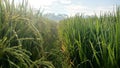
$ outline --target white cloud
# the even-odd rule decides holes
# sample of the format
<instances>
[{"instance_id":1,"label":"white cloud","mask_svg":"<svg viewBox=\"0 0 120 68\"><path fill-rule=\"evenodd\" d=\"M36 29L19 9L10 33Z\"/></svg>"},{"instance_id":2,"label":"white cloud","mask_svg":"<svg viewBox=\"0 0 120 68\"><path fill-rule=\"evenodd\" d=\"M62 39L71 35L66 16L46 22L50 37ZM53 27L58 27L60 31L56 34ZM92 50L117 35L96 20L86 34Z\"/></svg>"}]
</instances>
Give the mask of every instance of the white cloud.
<instances>
[{"instance_id":1,"label":"white cloud","mask_svg":"<svg viewBox=\"0 0 120 68\"><path fill-rule=\"evenodd\" d=\"M97 7L96 9L97 11L108 12L108 11L112 12L114 10L112 9L116 7L110 6L105 6L103 7Z\"/></svg>"},{"instance_id":2,"label":"white cloud","mask_svg":"<svg viewBox=\"0 0 120 68\"><path fill-rule=\"evenodd\" d=\"M84 6L78 5L67 5L69 6L65 6L67 13L71 15L69 16L73 16L77 13L86 13L86 12L89 8Z\"/></svg>"},{"instance_id":3,"label":"white cloud","mask_svg":"<svg viewBox=\"0 0 120 68\"><path fill-rule=\"evenodd\" d=\"M58 0L28 0L30 4L31 5L36 8L44 7L45 6L50 6L51 5L56 1Z\"/></svg>"},{"instance_id":4,"label":"white cloud","mask_svg":"<svg viewBox=\"0 0 120 68\"><path fill-rule=\"evenodd\" d=\"M93 14L97 13L95 14L99 16L101 14L105 14L103 13L110 11L108 12L113 12L113 6L100 6L96 7L98 6L92 7L85 5L86 6L82 5L72 4L72 1L70 0L28 0L29 4L33 7L38 9L41 8L43 9L45 13L58 13L56 12L60 13L64 13L63 12L69 15L69 16L73 16L77 13L87 15L95 15ZM55 3L59 2L61 3L57 4L58 5L59 5L59 7L62 6L62 9L60 7L59 9L58 6L55 6ZM17 1L19 0L14 0L17 2L22 1L22 0ZM64 11L59 11L57 10L63 10L64 8ZM52 8L55 7L57 8Z\"/></svg>"},{"instance_id":5,"label":"white cloud","mask_svg":"<svg viewBox=\"0 0 120 68\"><path fill-rule=\"evenodd\" d=\"M113 6L102 6L94 8L93 12L95 13L93 14L97 13L95 14L99 16L101 14L109 13L110 12L111 13L115 11L115 7Z\"/></svg>"},{"instance_id":6,"label":"white cloud","mask_svg":"<svg viewBox=\"0 0 120 68\"><path fill-rule=\"evenodd\" d=\"M60 3L65 4L71 4L71 0L59 0Z\"/></svg>"},{"instance_id":7,"label":"white cloud","mask_svg":"<svg viewBox=\"0 0 120 68\"><path fill-rule=\"evenodd\" d=\"M103 5L99 6L94 6L94 7L82 4L77 5L77 4L72 3L72 0L28 0L29 4L33 7L39 9L39 8L43 9L45 13L65 13L69 15L69 16L73 16L77 13L87 15L94 15L96 13L98 15L103 14L109 11L110 12L111 12L115 11L116 7L115 6L102 6ZM24 1L22 0L15 0L15 3L18 3ZM113 11L113 7L114 7L114 9ZM13 0L9 0L11 1Z\"/></svg>"},{"instance_id":8,"label":"white cloud","mask_svg":"<svg viewBox=\"0 0 120 68\"><path fill-rule=\"evenodd\" d=\"M92 8L88 6L78 5L67 5L69 6L65 6L67 13L71 16L73 16L77 13L87 15L94 15L95 14L99 16L101 14L103 14L107 12L113 12L113 6L104 6L96 7Z\"/></svg>"},{"instance_id":9,"label":"white cloud","mask_svg":"<svg viewBox=\"0 0 120 68\"><path fill-rule=\"evenodd\" d=\"M43 13L53 13L51 6L56 2L59 0L28 0L29 4L34 8L39 9L40 7L40 10L43 10Z\"/></svg>"}]
</instances>

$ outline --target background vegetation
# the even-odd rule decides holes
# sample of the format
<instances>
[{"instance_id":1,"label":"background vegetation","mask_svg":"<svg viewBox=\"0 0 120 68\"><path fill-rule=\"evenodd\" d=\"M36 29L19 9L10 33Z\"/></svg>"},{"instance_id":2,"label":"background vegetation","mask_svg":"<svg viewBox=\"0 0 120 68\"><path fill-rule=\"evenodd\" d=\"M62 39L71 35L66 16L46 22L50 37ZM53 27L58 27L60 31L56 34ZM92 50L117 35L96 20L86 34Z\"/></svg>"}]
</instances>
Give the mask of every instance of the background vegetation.
<instances>
[{"instance_id":1,"label":"background vegetation","mask_svg":"<svg viewBox=\"0 0 120 68\"><path fill-rule=\"evenodd\" d=\"M13 0L12 1L6 0L0 0L0 68L97 68L119 68L120 58L120 30L119 32L120 26L120 19L119 21L120 15L120 8L118 7L114 13L107 13L99 17L95 16L85 17L81 15L81 16L70 17L57 23L56 22L43 17L43 16L40 10L34 10L34 8L31 8L28 3L27 0L24 0L20 3L16 5Z\"/></svg>"},{"instance_id":2,"label":"background vegetation","mask_svg":"<svg viewBox=\"0 0 120 68\"><path fill-rule=\"evenodd\" d=\"M67 53L69 53L69 55L70 59L73 63L72 67L75 68L119 68L120 52L119 52L120 50L119 45L120 45L120 41L119 36L120 38L120 30L119 32L120 25L120 21L119 19L120 15L120 11L118 7L115 13L114 11L113 15L112 13L109 13L99 17L96 16L84 18L81 14L81 16L77 16L69 18L60 22L59 24L60 32L59 30L60 37L63 43L64 43L63 45Z\"/></svg>"}]
</instances>

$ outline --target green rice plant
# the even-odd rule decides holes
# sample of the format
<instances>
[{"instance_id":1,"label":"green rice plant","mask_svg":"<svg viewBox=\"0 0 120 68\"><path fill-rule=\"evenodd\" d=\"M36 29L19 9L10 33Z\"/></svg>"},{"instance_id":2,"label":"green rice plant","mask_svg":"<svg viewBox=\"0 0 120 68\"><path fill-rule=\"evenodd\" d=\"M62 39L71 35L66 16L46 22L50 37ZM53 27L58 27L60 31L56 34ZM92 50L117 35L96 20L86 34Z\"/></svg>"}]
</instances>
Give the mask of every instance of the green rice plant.
<instances>
[{"instance_id":1,"label":"green rice plant","mask_svg":"<svg viewBox=\"0 0 120 68\"><path fill-rule=\"evenodd\" d=\"M67 54L69 55L69 60L71 60L73 62L72 67L75 68L97 68L95 67L104 68L111 68L115 67L118 68L119 66L119 59L117 58L120 58L119 53L119 35L119 12L120 12L119 8L117 8L115 13L114 11L113 15L112 13L106 13L105 15L98 17L97 16L87 17L85 19L85 17L81 15L82 16L77 16L68 18L60 22L59 27L59 37L61 41L65 43L64 46L65 47L66 47Z\"/></svg>"},{"instance_id":2,"label":"green rice plant","mask_svg":"<svg viewBox=\"0 0 120 68\"><path fill-rule=\"evenodd\" d=\"M26 50L32 51L30 47L35 48L33 47L42 48L39 46L43 45L40 43L42 43L42 39L41 36L36 29L33 24L33 21L35 20L30 19L29 13L30 14L33 16L34 16L32 12L31 14L31 10L30 13L28 9L27 11L26 1L22 1L24 2L20 5L20 4L17 6L14 5L14 1L12 1L12 4L8 4L10 3L9 0L5 0L5 1L2 0L1 3L1 21L2 27L1 25L2 29L1 34L5 35L5 33L8 29L8 31L10 30L9 34L7 35L10 37L14 34L14 30L15 32L18 37L15 38L15 37L10 40L10 44L13 46L15 46L20 43L15 40L17 40L21 41L23 43L21 43L23 48L28 49ZM26 40L19 40L21 38L35 38L33 39L38 38L40 38L36 40L38 41L29 40L25 41ZM35 56L37 57L39 56L40 58L39 54ZM33 43L36 43L37 41L37 45ZM27 42L31 42L32 43L27 43ZM26 42L24 45L24 41ZM29 47L26 46L29 45ZM32 55L34 55L33 53ZM7 27L9 28L6 28ZM27 31L24 31L25 30Z\"/></svg>"},{"instance_id":3,"label":"green rice plant","mask_svg":"<svg viewBox=\"0 0 120 68\"><path fill-rule=\"evenodd\" d=\"M41 22L43 21L37 20L42 18L41 13L35 12L34 13L33 9L28 6L28 4L27 0L23 0L22 3L21 3L17 5L13 2L15 1L13 0L11 2L8 0L0 0L0 67L5 68L28 68L35 64L35 68L39 66L46 67L47 66L48 68L50 67L54 67L50 61L46 60L39 60L43 57L45 57L45 52L43 46L43 42L42 37L40 31L36 28L35 24L39 22L39 23L43 23ZM37 64L38 66L36 66ZM43 62L45 63L42 63Z\"/></svg>"},{"instance_id":4,"label":"green rice plant","mask_svg":"<svg viewBox=\"0 0 120 68\"><path fill-rule=\"evenodd\" d=\"M26 68L30 67L30 66L32 62L30 58L31 53L28 51L24 49L23 50L21 46L17 46L9 47L9 41L8 43L9 39L8 41L7 37L4 37L4 38L0 40L0 66L3 68L10 68L8 67L13 68L20 68L22 67Z\"/></svg>"},{"instance_id":5,"label":"green rice plant","mask_svg":"<svg viewBox=\"0 0 120 68\"><path fill-rule=\"evenodd\" d=\"M71 17L64 20L60 21L60 23L55 23L55 21L52 21L42 17L42 14L40 10L35 10L29 6L28 2L27 0L23 0L21 3L17 4L14 3L14 0L11 1L7 0L0 0L0 67L3 68L46 68L44 67L51 68L97 68L95 67L102 68L119 68L120 58L120 47L119 49L120 42L120 38L119 40L120 34L120 30L119 32L120 27L120 23L119 19L120 15L120 11L119 6L116 11L117 12L111 13L107 13L102 16L98 17L97 16L85 17L83 15L79 16Z\"/></svg>"},{"instance_id":6,"label":"green rice plant","mask_svg":"<svg viewBox=\"0 0 120 68\"><path fill-rule=\"evenodd\" d=\"M46 60L42 57L41 59L34 61L32 65L31 64L30 68L35 68L33 67L37 68L41 68L46 67L51 68L55 68L51 62L45 61Z\"/></svg>"}]
</instances>

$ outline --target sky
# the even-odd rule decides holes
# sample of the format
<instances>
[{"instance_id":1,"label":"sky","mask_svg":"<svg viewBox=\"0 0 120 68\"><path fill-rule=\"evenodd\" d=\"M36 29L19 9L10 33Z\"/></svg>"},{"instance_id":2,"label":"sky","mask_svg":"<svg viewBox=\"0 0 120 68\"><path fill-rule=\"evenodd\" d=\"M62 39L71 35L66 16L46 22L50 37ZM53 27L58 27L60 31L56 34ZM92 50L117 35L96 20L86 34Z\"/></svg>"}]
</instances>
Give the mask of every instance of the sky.
<instances>
[{"instance_id":1,"label":"sky","mask_svg":"<svg viewBox=\"0 0 120 68\"><path fill-rule=\"evenodd\" d=\"M120 0L28 0L30 5L35 8L37 9L41 8L43 11L43 13L49 13L62 14L66 14L70 16L75 16L73 15L80 13L78 14L91 15L97 14L95 15L100 15L101 12L101 14L110 11L108 12L113 12L113 8L114 8L114 10L116 5L120 5Z\"/></svg>"}]
</instances>

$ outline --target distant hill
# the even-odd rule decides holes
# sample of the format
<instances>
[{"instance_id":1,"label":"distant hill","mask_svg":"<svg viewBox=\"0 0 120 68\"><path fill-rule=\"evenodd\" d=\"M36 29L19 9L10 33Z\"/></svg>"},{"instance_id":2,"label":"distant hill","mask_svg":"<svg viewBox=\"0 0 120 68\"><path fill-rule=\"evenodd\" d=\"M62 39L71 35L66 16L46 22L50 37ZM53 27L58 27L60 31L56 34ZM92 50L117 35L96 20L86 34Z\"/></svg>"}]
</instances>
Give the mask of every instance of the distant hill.
<instances>
[{"instance_id":1,"label":"distant hill","mask_svg":"<svg viewBox=\"0 0 120 68\"><path fill-rule=\"evenodd\" d=\"M68 15L64 14L57 14L57 15L53 13L46 13L48 14L44 14L43 16L51 20L58 21L62 20L68 17Z\"/></svg>"}]
</instances>

